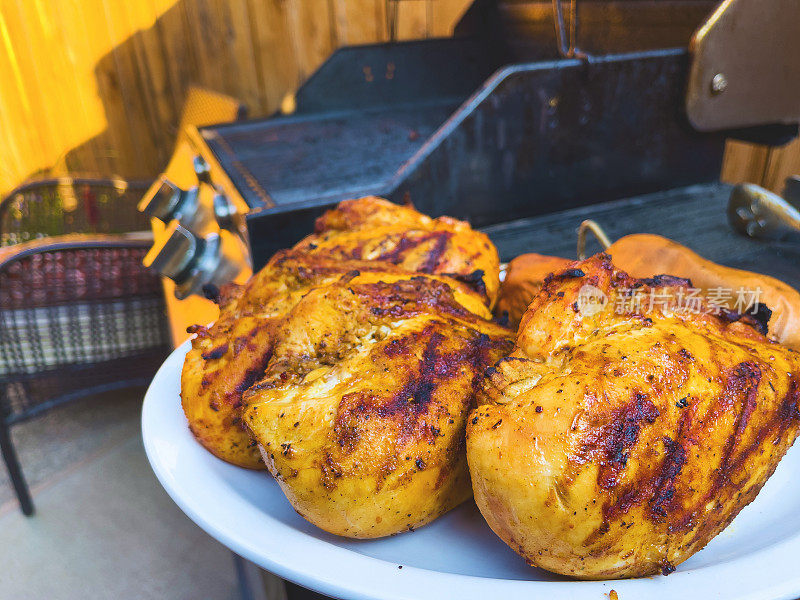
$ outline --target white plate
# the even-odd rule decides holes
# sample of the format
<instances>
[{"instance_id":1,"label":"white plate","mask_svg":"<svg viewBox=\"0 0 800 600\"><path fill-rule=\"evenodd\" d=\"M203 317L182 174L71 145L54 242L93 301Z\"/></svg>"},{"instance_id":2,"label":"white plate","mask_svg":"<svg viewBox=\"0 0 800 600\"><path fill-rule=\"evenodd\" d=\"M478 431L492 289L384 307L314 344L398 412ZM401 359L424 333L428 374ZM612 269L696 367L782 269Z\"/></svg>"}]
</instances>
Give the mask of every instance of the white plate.
<instances>
[{"instance_id":1,"label":"white plate","mask_svg":"<svg viewBox=\"0 0 800 600\"><path fill-rule=\"evenodd\" d=\"M233 467L207 453L191 436L179 402L179 378L188 343L176 350L158 371L145 397L142 419L144 445L154 472L173 500L201 528L235 552L279 576L332 597L344 599L421 600L468 599L605 599L613 588L622 600L649 598L716 598L779 599L800 597L800 476L800 451L796 448L789 452L756 501L744 510L727 530L669 576L605 582L575 582L529 567L491 532L472 503L467 503L422 529L385 539L369 541L346 540L323 532L297 516L269 474Z\"/></svg>"}]
</instances>

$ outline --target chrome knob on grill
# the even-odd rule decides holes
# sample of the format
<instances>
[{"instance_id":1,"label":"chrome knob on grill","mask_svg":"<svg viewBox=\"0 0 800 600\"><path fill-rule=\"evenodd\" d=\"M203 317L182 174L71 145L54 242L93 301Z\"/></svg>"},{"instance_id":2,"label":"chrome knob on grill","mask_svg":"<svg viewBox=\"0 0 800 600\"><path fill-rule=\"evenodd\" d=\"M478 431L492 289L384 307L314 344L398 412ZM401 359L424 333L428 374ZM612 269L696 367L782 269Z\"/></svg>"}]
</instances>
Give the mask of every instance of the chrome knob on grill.
<instances>
[{"instance_id":1,"label":"chrome knob on grill","mask_svg":"<svg viewBox=\"0 0 800 600\"><path fill-rule=\"evenodd\" d=\"M188 230L179 225L178 221L172 221L165 233L165 240L161 247L153 246L143 260L144 265L155 270L161 274L176 281L180 280L197 252L197 247L200 240Z\"/></svg>"},{"instance_id":2,"label":"chrome knob on grill","mask_svg":"<svg viewBox=\"0 0 800 600\"><path fill-rule=\"evenodd\" d=\"M220 228L231 231L238 231L238 226L237 219L239 216L235 206L224 194L218 192L213 195L213 209L216 220Z\"/></svg>"},{"instance_id":3,"label":"chrome knob on grill","mask_svg":"<svg viewBox=\"0 0 800 600\"><path fill-rule=\"evenodd\" d=\"M159 181L161 185L152 193L147 194L139 204L139 210L149 216L157 219L166 224L173 220L177 220L186 228L197 233L203 233L214 219L213 210L203 204L200 200L200 189L197 185L184 190L162 176Z\"/></svg>"},{"instance_id":4,"label":"chrome knob on grill","mask_svg":"<svg viewBox=\"0 0 800 600\"><path fill-rule=\"evenodd\" d=\"M191 158L191 171L184 169L181 174L183 188L163 175L151 188L139 204L140 211L161 222L166 226L163 232L156 231L156 241L144 260L144 265L175 281L175 294L180 300L192 294L201 294L207 284L219 287L235 279L250 264L242 216L220 187L212 181L209 164L203 157L196 155ZM192 171L197 183L189 186L193 181Z\"/></svg>"},{"instance_id":5,"label":"chrome knob on grill","mask_svg":"<svg viewBox=\"0 0 800 600\"><path fill-rule=\"evenodd\" d=\"M144 265L175 281L175 294L178 299L183 299L192 294L201 294L208 285L219 287L233 280L243 268L241 257L243 250L240 239L236 235L224 230L201 237L172 220L164 233L164 243L160 246L153 246L143 260Z\"/></svg>"},{"instance_id":6,"label":"chrome knob on grill","mask_svg":"<svg viewBox=\"0 0 800 600\"><path fill-rule=\"evenodd\" d=\"M193 159L193 167L199 182L211 184L210 172L210 168L206 160L200 155L196 155Z\"/></svg>"}]
</instances>

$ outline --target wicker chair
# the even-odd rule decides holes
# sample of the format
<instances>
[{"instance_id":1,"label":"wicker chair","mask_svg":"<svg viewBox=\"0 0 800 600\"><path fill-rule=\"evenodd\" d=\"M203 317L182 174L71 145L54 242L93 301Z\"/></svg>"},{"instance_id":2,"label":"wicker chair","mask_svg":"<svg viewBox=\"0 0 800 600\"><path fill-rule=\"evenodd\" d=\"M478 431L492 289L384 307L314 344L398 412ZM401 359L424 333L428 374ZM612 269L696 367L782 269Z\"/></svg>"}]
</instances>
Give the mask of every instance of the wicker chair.
<instances>
[{"instance_id":1,"label":"wicker chair","mask_svg":"<svg viewBox=\"0 0 800 600\"><path fill-rule=\"evenodd\" d=\"M35 240L0 249L0 448L24 514L31 515L34 507L8 432L10 426L71 400L92 394L124 387L147 384L170 349L170 345L163 294L159 278L142 267L142 259L152 243L152 235L139 233L111 235L65 235Z\"/></svg>"}]
</instances>

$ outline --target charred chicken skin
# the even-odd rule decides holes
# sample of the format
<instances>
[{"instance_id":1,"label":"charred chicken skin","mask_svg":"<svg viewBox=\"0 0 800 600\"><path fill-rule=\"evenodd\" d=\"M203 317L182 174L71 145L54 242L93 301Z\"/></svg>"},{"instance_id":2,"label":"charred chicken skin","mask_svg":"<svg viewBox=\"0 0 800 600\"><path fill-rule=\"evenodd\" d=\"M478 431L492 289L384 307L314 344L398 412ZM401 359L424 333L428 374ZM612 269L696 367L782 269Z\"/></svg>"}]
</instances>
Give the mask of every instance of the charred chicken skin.
<instances>
[{"instance_id":1,"label":"charred chicken skin","mask_svg":"<svg viewBox=\"0 0 800 600\"><path fill-rule=\"evenodd\" d=\"M401 206L377 197L366 198L341 202L336 209L329 211L317 220L314 233L297 244L294 249L314 255L324 255L333 258L384 261L398 266L410 272L448 275L471 284L482 291L490 308L495 304L499 287L499 258L496 248L484 233L473 230L468 223L445 216L434 219L420 213L410 206Z\"/></svg>"},{"instance_id":2,"label":"charred chicken skin","mask_svg":"<svg viewBox=\"0 0 800 600\"><path fill-rule=\"evenodd\" d=\"M333 283L351 271L370 272L392 277L409 272L440 274L452 281L459 294L472 294L480 305L490 306L495 300L498 287L499 261L496 250L485 235L470 228L468 224L445 217L432 219L407 206L399 206L378 198L371 197L344 202L318 219L315 232L296 245L294 249L280 252L244 286L227 286L220 295L220 317L211 327L196 326L192 347L186 357L182 374L181 400L191 430L199 442L219 458L243 467L264 468L259 451L241 422L242 394L263 375L275 344L277 327L288 311L311 289Z\"/></svg>"},{"instance_id":3,"label":"charred chicken skin","mask_svg":"<svg viewBox=\"0 0 800 600\"><path fill-rule=\"evenodd\" d=\"M647 296L653 288L676 296L687 291L687 281L674 278L635 279L615 269L608 256L599 255L548 277L522 319L514 351L492 368L479 406L468 420L467 451L476 502L492 529L532 565L577 578L600 579L666 574L703 547L754 499L797 435L800 422L800 355L765 338L767 310L755 316L719 311L704 302L696 312L630 302L627 313L617 309L637 293ZM586 292L608 301L587 309Z\"/></svg>"},{"instance_id":4,"label":"charred chicken skin","mask_svg":"<svg viewBox=\"0 0 800 600\"><path fill-rule=\"evenodd\" d=\"M236 465L249 468L264 468L259 452L241 422L242 394L263 375L272 352L277 326L285 314L311 288L335 282L349 271L356 270L395 274L405 272L391 264L353 260L333 260L325 256L314 257L291 251L283 251L275 255L266 266L239 290L224 290L220 301L220 318L209 328L195 327L196 336L183 366L181 391L182 403L192 433L205 447L220 458Z\"/></svg>"},{"instance_id":5,"label":"charred chicken skin","mask_svg":"<svg viewBox=\"0 0 800 600\"><path fill-rule=\"evenodd\" d=\"M419 275L390 277L369 272L309 292L291 310L281 324L266 376L245 394L244 422L263 453L265 463L296 510L309 521L330 533L357 538L381 537L422 526L470 497L471 490L464 449L465 423L477 390L482 386L484 370L511 350L512 332L489 320L491 313L474 293L462 293L454 280Z\"/></svg>"}]
</instances>

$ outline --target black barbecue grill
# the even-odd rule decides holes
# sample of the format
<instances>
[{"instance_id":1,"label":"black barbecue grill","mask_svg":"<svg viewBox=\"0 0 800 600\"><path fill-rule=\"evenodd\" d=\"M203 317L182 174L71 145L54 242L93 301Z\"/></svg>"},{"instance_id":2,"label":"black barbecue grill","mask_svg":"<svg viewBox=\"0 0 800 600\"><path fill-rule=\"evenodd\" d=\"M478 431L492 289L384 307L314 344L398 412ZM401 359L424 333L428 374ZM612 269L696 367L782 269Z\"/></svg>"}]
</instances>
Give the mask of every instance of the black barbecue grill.
<instances>
[{"instance_id":1,"label":"black barbecue grill","mask_svg":"<svg viewBox=\"0 0 800 600\"><path fill-rule=\"evenodd\" d=\"M290 245L312 230L314 218L340 200L372 194L413 204L424 213L464 218L491 233L505 260L527 250L574 256L574 230L583 218L594 217L614 236L640 231L659 232L698 249L711 259L736 266L754 266L795 284L800 272L792 245L768 244L736 237L724 219L729 189L717 183L727 137L783 144L796 135L800 109L774 103L754 106L748 81L758 81L764 96L783 96L800 80L800 40L789 27L800 20L800 4L793 0L774 0L770 35L753 15L755 0L717 2L706 0L634 0L569 2L477 0L457 25L455 38L342 48L333 55L296 93L296 110L291 114L189 130L186 140L198 180L182 187L171 182L171 166L145 197L140 207L168 225L162 240L152 250L147 261L177 281L179 294L197 292L204 283L223 283L235 270L222 263L248 260L258 269L275 250ZM192 228L191 216L174 209L190 196L217 218L218 227ZM246 257L217 241L228 236L242 240ZM728 65L728 56L739 52L748 58ZM755 69L755 55L770 62Z\"/></svg>"}]
</instances>

